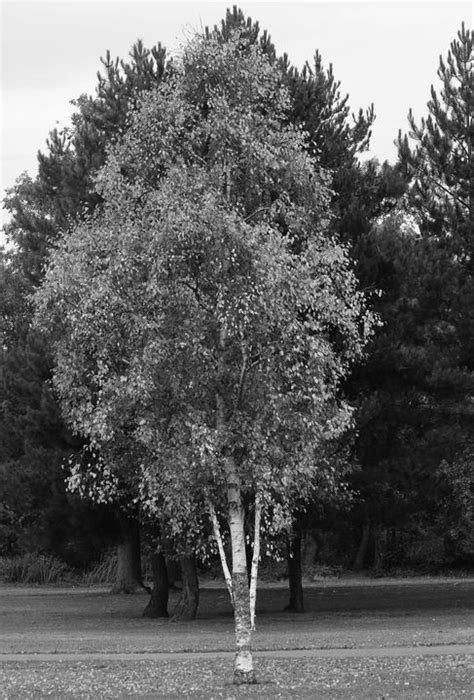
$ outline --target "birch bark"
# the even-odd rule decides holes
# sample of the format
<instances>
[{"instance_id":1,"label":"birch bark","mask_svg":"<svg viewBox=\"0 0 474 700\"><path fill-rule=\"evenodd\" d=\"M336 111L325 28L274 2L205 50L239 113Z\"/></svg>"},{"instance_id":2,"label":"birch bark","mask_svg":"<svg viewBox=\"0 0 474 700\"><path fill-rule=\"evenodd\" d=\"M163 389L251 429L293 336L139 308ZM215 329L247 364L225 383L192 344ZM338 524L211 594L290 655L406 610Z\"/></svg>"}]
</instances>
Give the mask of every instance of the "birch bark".
<instances>
[{"instance_id":1,"label":"birch bark","mask_svg":"<svg viewBox=\"0 0 474 700\"><path fill-rule=\"evenodd\" d=\"M255 630L255 615L258 571L258 567L260 552L260 532L261 514L262 508L260 496L257 493L255 500L255 513L254 536L254 540L250 581L250 591L249 595L250 601L250 611L251 629Z\"/></svg>"},{"instance_id":2,"label":"birch bark","mask_svg":"<svg viewBox=\"0 0 474 700\"><path fill-rule=\"evenodd\" d=\"M244 512L241 500L241 490L238 476L233 458L228 457L226 461L227 481L228 516L231 539L232 555L232 584L234 604L234 618L236 649L236 654L234 666L234 682L238 684L247 684L255 682L251 644L251 626L250 603L245 545Z\"/></svg>"},{"instance_id":3,"label":"birch bark","mask_svg":"<svg viewBox=\"0 0 474 700\"><path fill-rule=\"evenodd\" d=\"M253 664L251 645L251 627L250 604L245 543L244 510L241 496L242 492L240 480L235 459L231 454L225 454L225 464L227 505L227 514L230 533L232 557L232 572L231 577L234 612L234 624L236 647L236 653L234 665L234 684L250 684L256 682ZM216 393L216 430L223 434L226 423L226 407L224 398L220 391L220 381L224 375L224 358L226 339L225 328L221 328L219 334L218 387Z\"/></svg>"},{"instance_id":4,"label":"birch bark","mask_svg":"<svg viewBox=\"0 0 474 700\"><path fill-rule=\"evenodd\" d=\"M213 505L209 501L208 507L212 522L214 535L218 546L218 549L224 576L231 600L233 605L233 600L232 579L230 571L228 567L227 561L223 544L222 538L216 513Z\"/></svg>"}]
</instances>

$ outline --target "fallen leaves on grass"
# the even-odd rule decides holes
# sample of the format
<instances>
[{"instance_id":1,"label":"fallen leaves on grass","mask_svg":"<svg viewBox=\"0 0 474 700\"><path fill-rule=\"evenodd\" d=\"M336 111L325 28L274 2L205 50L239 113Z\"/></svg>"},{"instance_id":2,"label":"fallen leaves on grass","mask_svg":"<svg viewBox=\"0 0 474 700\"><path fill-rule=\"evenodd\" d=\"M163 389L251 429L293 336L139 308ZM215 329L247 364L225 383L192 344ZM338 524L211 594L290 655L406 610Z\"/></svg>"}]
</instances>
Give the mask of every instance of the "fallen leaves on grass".
<instances>
[{"instance_id":1,"label":"fallen leaves on grass","mask_svg":"<svg viewBox=\"0 0 474 700\"><path fill-rule=\"evenodd\" d=\"M32 662L6 663L0 666L0 679L1 697L10 700L50 697L61 698L194 698L239 698L243 697L276 698L407 698L431 698L438 700L456 697L471 697L474 665L472 657L451 655L435 657L323 659L308 658L284 659L261 658L257 660L258 686L232 686L232 668L228 659L194 660L133 661L121 663L110 661L36 663Z\"/></svg>"}]
</instances>

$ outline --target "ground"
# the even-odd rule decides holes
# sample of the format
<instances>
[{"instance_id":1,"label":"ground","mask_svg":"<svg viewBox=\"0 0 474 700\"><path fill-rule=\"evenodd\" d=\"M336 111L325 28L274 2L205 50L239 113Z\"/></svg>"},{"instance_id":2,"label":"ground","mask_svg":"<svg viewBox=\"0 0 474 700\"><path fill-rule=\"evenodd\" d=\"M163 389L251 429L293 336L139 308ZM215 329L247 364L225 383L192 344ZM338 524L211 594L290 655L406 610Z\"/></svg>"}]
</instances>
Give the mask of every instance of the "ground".
<instances>
[{"instance_id":1,"label":"ground","mask_svg":"<svg viewBox=\"0 0 474 700\"><path fill-rule=\"evenodd\" d=\"M32 588L0 586L0 698L128 698L241 698L449 698L472 697L474 672L474 579L336 580L318 581L305 587L306 614L283 613L288 594L284 584L264 584L259 593L254 649L259 685L240 689L232 685L233 634L232 615L227 592L218 582L203 583L198 620L184 623L141 618L147 595L111 596L106 589L68 588ZM177 599L173 593L170 610Z\"/></svg>"}]
</instances>

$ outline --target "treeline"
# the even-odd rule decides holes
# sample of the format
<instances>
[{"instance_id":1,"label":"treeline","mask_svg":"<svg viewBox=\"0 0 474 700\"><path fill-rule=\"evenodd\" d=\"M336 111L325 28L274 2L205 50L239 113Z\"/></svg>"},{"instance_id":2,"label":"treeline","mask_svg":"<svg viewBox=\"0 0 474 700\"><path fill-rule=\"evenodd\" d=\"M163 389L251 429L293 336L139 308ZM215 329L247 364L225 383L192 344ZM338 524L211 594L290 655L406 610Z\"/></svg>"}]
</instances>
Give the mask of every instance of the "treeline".
<instances>
[{"instance_id":1,"label":"treeline","mask_svg":"<svg viewBox=\"0 0 474 700\"><path fill-rule=\"evenodd\" d=\"M438 70L440 86L432 89L426 117L418 125L410 113L408 134L399 133L396 164L359 159L369 146L374 107L353 114L330 67L325 67L319 52L300 72L278 53L267 33L235 7L221 24L190 43L180 61L169 59L162 45L147 49L138 41L126 60L103 58L95 95L78 97L71 127L51 132L35 178L23 174L4 199L12 220L4 229L12 248L1 253L0 484L0 554L5 557L34 551L50 553L82 570L94 564L108 547L119 545L119 589L131 590L140 582L140 535L151 555L156 576L156 609L166 609L166 556L181 561L191 611L197 605L194 560L209 567L240 515L247 535L248 576L255 556L255 516L262 517L265 547L288 557L292 608L302 608L301 572L317 565L384 571L411 568L426 572L474 563L473 438L474 393L473 32L462 27ZM238 483L238 509L229 515L229 486ZM233 314L230 329L224 323L220 304Z\"/></svg>"}]
</instances>

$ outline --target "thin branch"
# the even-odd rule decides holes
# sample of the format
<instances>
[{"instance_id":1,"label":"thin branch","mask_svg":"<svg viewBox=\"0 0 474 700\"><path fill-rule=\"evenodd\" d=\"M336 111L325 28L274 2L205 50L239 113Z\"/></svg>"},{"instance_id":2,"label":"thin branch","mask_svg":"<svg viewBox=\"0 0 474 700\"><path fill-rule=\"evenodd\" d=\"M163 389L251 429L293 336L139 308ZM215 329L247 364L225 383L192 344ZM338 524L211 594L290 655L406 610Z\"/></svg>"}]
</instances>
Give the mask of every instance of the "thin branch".
<instances>
[{"instance_id":1,"label":"thin branch","mask_svg":"<svg viewBox=\"0 0 474 700\"><path fill-rule=\"evenodd\" d=\"M268 206L264 207L262 207L256 210L247 216L244 220L246 222L256 216L260 213L267 211L268 211L272 208Z\"/></svg>"},{"instance_id":2,"label":"thin branch","mask_svg":"<svg viewBox=\"0 0 474 700\"><path fill-rule=\"evenodd\" d=\"M435 178L425 171L418 169L416 173L419 173L421 177L425 176L434 183L434 184L445 192L456 201L468 210L468 203L462 199L442 184Z\"/></svg>"},{"instance_id":3,"label":"thin branch","mask_svg":"<svg viewBox=\"0 0 474 700\"><path fill-rule=\"evenodd\" d=\"M199 306L208 313L212 313L212 309L202 302L200 294L197 286L194 286L184 280L179 280L179 284L180 283L191 291L192 291Z\"/></svg>"},{"instance_id":4,"label":"thin branch","mask_svg":"<svg viewBox=\"0 0 474 700\"><path fill-rule=\"evenodd\" d=\"M453 140L457 143L464 152L467 158L468 157L469 159L469 152L464 141L458 137L456 136L452 136Z\"/></svg>"},{"instance_id":5,"label":"thin branch","mask_svg":"<svg viewBox=\"0 0 474 700\"><path fill-rule=\"evenodd\" d=\"M467 209L468 207L468 203L461 198L439 182L439 181L432 177L433 176L428 175L428 178L432 180L434 184L445 192L461 205Z\"/></svg>"}]
</instances>

